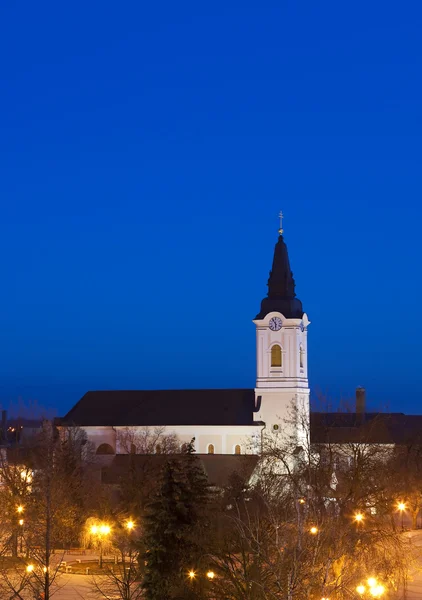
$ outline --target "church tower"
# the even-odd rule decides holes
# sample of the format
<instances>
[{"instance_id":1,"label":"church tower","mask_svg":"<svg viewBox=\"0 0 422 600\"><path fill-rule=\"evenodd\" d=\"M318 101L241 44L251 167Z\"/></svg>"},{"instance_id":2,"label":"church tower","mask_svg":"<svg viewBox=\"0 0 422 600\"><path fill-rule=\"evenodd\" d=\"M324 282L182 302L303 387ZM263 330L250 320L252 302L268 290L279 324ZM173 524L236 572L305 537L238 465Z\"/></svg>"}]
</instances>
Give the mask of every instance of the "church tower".
<instances>
[{"instance_id":1,"label":"church tower","mask_svg":"<svg viewBox=\"0 0 422 600\"><path fill-rule=\"evenodd\" d=\"M268 432L281 433L294 436L298 444L304 444L303 436L308 435L309 425L309 396L307 358L307 328L310 323L302 308L302 303L295 295L295 284L290 266L287 248L284 239L280 212L280 225L278 241L275 246L273 261L268 281L268 294L262 301L260 311L253 321L256 327L257 376L255 389L256 407L255 420L264 422Z\"/></svg>"}]
</instances>

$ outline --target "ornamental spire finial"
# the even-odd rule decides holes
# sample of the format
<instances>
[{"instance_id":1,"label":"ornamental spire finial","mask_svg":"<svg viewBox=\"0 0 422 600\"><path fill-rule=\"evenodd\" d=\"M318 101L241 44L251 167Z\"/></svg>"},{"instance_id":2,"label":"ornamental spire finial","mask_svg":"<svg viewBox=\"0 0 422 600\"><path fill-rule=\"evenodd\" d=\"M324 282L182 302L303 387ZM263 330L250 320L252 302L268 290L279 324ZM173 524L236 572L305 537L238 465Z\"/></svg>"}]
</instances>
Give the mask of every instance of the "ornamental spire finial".
<instances>
[{"instance_id":1,"label":"ornamental spire finial","mask_svg":"<svg viewBox=\"0 0 422 600\"><path fill-rule=\"evenodd\" d=\"M279 216L280 222L280 226L278 231L280 236L281 234L282 236L283 232L282 223L283 215L282 211L280 211Z\"/></svg>"}]
</instances>

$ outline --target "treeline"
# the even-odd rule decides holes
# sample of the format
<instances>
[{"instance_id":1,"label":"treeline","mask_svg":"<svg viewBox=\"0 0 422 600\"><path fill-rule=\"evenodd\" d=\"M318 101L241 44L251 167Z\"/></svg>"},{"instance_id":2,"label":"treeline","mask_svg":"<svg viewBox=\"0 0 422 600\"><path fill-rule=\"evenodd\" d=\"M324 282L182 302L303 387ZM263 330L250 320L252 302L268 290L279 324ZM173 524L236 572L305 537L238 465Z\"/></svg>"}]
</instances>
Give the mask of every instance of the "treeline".
<instances>
[{"instance_id":1,"label":"treeline","mask_svg":"<svg viewBox=\"0 0 422 600\"><path fill-rule=\"evenodd\" d=\"M372 596L399 589L407 579L414 552L407 537L402 535L402 523L397 511L399 501L413 523L420 507L421 453L417 444L402 449L363 443L312 446L304 439L301 445L274 433L263 440L263 452L251 478L236 469L219 488L210 486L200 459L194 452L194 440L182 450L161 432L163 454L136 461L136 453L128 457L126 468L110 486L101 481L102 459L97 458L83 431L76 428L56 430L48 421L38 435L25 445L1 455L0 468L1 552L0 597L49 599L59 584L60 549L84 545L97 554L115 554L115 564L108 563L92 577L91 584L104 597L153 600L262 600L270 598L288 600L344 600L358 597L369 578L373 583Z\"/></svg>"}]
</instances>

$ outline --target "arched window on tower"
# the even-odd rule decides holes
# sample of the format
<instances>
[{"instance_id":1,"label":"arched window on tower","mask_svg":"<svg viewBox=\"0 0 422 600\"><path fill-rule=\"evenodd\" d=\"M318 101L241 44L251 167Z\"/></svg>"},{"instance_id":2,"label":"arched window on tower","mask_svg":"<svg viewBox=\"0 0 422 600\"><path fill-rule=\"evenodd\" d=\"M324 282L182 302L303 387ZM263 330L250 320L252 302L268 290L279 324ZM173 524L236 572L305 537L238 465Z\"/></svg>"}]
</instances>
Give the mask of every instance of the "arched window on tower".
<instances>
[{"instance_id":1,"label":"arched window on tower","mask_svg":"<svg viewBox=\"0 0 422 600\"><path fill-rule=\"evenodd\" d=\"M241 446L238 444L236 444L234 450L234 454L239 455L241 454Z\"/></svg>"},{"instance_id":2,"label":"arched window on tower","mask_svg":"<svg viewBox=\"0 0 422 600\"><path fill-rule=\"evenodd\" d=\"M272 346L271 351L271 366L274 367L281 367L282 365L282 353L281 346L280 346L276 344Z\"/></svg>"},{"instance_id":3,"label":"arched window on tower","mask_svg":"<svg viewBox=\"0 0 422 600\"><path fill-rule=\"evenodd\" d=\"M304 350L302 345L300 345L300 351L299 349L300 355L300 368L304 368Z\"/></svg>"},{"instance_id":4,"label":"arched window on tower","mask_svg":"<svg viewBox=\"0 0 422 600\"><path fill-rule=\"evenodd\" d=\"M208 447L208 454L214 454L215 452L215 448L213 444L209 444Z\"/></svg>"}]
</instances>

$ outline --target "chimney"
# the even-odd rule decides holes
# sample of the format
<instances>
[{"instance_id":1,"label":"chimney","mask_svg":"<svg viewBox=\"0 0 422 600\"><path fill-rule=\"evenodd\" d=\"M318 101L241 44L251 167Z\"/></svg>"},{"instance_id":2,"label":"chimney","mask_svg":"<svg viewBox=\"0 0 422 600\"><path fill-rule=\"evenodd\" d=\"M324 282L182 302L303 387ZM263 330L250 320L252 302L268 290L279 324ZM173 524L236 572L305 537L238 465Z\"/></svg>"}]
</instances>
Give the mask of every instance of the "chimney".
<instances>
[{"instance_id":1,"label":"chimney","mask_svg":"<svg viewBox=\"0 0 422 600\"><path fill-rule=\"evenodd\" d=\"M366 389L360 386L356 388L356 412L357 420L361 422L364 420L366 409Z\"/></svg>"}]
</instances>

